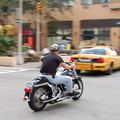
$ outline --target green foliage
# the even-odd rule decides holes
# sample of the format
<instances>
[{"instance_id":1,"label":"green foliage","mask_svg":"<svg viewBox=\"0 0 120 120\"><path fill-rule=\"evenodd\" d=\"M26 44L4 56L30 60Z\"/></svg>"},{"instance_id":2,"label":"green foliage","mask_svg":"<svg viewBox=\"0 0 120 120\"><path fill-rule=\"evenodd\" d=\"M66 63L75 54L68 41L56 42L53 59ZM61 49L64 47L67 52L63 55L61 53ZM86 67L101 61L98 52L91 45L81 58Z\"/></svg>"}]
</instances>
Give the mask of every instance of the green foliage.
<instances>
[{"instance_id":1,"label":"green foliage","mask_svg":"<svg viewBox=\"0 0 120 120\"><path fill-rule=\"evenodd\" d=\"M51 16L49 8L57 8L63 15L64 11L64 7L65 7L69 8L66 10L70 10L70 9L72 5L70 3L74 1L75 0L23 0L23 9L24 13L29 10L31 10L28 12L32 12L34 11L35 13L36 9L36 2L41 2L42 4L42 12L40 13L44 13L44 17L46 18L50 18L49 17L51 18L53 16ZM19 6L19 0L0 0L0 7L3 6L11 6L15 8L18 8ZM15 9L14 10L15 12Z\"/></svg>"},{"instance_id":2,"label":"green foliage","mask_svg":"<svg viewBox=\"0 0 120 120\"><path fill-rule=\"evenodd\" d=\"M10 46L12 46L16 47L16 43L14 38L10 36L6 35L1 35L0 38L0 56L2 56L6 55L7 52Z\"/></svg>"},{"instance_id":3,"label":"green foliage","mask_svg":"<svg viewBox=\"0 0 120 120\"><path fill-rule=\"evenodd\" d=\"M27 52L28 51L28 47L24 46L22 46L22 52Z\"/></svg>"}]
</instances>

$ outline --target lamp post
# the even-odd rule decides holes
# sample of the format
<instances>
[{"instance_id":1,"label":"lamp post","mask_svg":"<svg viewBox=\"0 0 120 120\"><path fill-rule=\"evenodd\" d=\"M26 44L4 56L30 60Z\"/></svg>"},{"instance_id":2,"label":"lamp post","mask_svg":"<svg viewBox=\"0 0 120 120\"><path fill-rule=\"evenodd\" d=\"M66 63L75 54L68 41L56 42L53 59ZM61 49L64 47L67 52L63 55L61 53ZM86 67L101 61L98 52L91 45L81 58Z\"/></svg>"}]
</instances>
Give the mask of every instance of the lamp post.
<instances>
[{"instance_id":1,"label":"lamp post","mask_svg":"<svg viewBox=\"0 0 120 120\"><path fill-rule=\"evenodd\" d=\"M40 15L41 14L37 13L36 18L36 50L38 54L40 51Z\"/></svg>"},{"instance_id":2,"label":"lamp post","mask_svg":"<svg viewBox=\"0 0 120 120\"><path fill-rule=\"evenodd\" d=\"M19 23L18 36L18 64L23 64L24 60L23 62L22 51L22 21L23 15L22 17L23 11L23 0L19 0Z\"/></svg>"},{"instance_id":3,"label":"lamp post","mask_svg":"<svg viewBox=\"0 0 120 120\"><path fill-rule=\"evenodd\" d=\"M40 51L40 13L42 5L41 2L36 2L36 50L38 54Z\"/></svg>"}]
</instances>

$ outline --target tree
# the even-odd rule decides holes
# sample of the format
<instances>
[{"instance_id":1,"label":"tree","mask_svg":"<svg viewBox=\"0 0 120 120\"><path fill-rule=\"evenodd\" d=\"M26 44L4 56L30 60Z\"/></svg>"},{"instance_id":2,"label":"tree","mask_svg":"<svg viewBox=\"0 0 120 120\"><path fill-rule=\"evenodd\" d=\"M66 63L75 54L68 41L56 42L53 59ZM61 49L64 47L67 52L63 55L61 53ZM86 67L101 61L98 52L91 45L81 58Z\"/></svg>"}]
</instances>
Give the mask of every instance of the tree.
<instances>
[{"instance_id":1,"label":"tree","mask_svg":"<svg viewBox=\"0 0 120 120\"><path fill-rule=\"evenodd\" d=\"M36 11L36 2L41 2L42 4L42 12L41 10L42 17L44 17L46 19L51 19L55 20L55 19L51 14L49 8L54 8L59 9L57 10L63 14L64 13L63 6L68 8L66 9L69 10L70 10L72 4L74 0L23 0L23 8L24 14L27 10L28 11L32 13ZM14 8L17 8L19 5L19 0L1 0L0 2L0 6L2 9L1 14L3 17L2 17L4 20L4 15L6 14L6 16L5 17L10 15L9 14L9 13L14 12L15 12L16 9ZM12 9L13 8L15 9Z\"/></svg>"},{"instance_id":2,"label":"tree","mask_svg":"<svg viewBox=\"0 0 120 120\"><path fill-rule=\"evenodd\" d=\"M66 10L70 11L74 0L23 0L23 12L26 13L31 13L31 15L35 15L36 9L36 4L37 2L41 2L42 4L42 9L40 13L42 18L46 19L45 20L54 21L52 22L50 24L53 24L52 27L48 24L48 29L54 30L57 29L57 26L54 26L54 22L55 21L57 21L57 18L53 17L51 13L50 9L54 9L61 13L62 14L64 14L64 8L66 8ZM19 6L19 0L0 0L0 6L1 10L0 15L0 24L3 25L8 23L9 21L8 17L12 15L10 14L14 14L14 13ZM34 18L36 17L32 17L30 18Z\"/></svg>"},{"instance_id":3,"label":"tree","mask_svg":"<svg viewBox=\"0 0 120 120\"><path fill-rule=\"evenodd\" d=\"M6 55L7 52L11 45L12 46L16 47L16 42L14 38L7 35L2 35L0 38L0 57L2 55Z\"/></svg>"}]
</instances>

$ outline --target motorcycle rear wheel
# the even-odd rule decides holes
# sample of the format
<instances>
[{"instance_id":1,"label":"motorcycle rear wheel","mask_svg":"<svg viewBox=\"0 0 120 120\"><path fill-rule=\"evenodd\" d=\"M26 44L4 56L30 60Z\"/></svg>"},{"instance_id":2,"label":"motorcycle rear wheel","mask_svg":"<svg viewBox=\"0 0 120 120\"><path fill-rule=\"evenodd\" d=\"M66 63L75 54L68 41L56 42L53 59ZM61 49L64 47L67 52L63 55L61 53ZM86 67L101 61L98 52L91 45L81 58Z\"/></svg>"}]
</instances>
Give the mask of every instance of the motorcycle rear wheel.
<instances>
[{"instance_id":1,"label":"motorcycle rear wheel","mask_svg":"<svg viewBox=\"0 0 120 120\"><path fill-rule=\"evenodd\" d=\"M74 100L78 100L81 96L83 92L83 83L81 79L82 78L78 78L78 80L73 84L74 90L78 90L80 93L80 94L72 98Z\"/></svg>"},{"instance_id":2,"label":"motorcycle rear wheel","mask_svg":"<svg viewBox=\"0 0 120 120\"><path fill-rule=\"evenodd\" d=\"M35 111L39 111L43 110L46 105L46 103L42 103L41 99L40 101L41 96L47 93L47 89L44 87L36 87L38 88L33 88L33 90L31 94L30 95L30 101L28 101L28 104L31 109Z\"/></svg>"}]
</instances>

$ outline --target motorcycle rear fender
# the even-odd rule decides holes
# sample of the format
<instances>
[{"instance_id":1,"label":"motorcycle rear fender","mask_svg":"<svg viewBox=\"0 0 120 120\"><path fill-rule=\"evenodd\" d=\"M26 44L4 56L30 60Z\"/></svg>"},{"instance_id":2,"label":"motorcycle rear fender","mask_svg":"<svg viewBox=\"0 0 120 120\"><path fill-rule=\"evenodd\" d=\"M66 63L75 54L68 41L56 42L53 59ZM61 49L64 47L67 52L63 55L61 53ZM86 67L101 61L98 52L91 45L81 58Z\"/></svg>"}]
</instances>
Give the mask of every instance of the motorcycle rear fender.
<instances>
[{"instance_id":1,"label":"motorcycle rear fender","mask_svg":"<svg viewBox=\"0 0 120 120\"><path fill-rule=\"evenodd\" d=\"M40 77L42 76L39 77L34 79L33 81L36 81L37 84L46 83L44 82L49 82L47 78L45 77Z\"/></svg>"},{"instance_id":2,"label":"motorcycle rear fender","mask_svg":"<svg viewBox=\"0 0 120 120\"><path fill-rule=\"evenodd\" d=\"M45 86L51 86L51 84L46 77L39 77L35 79L33 79L37 81L35 85L34 86L34 87Z\"/></svg>"},{"instance_id":3,"label":"motorcycle rear fender","mask_svg":"<svg viewBox=\"0 0 120 120\"><path fill-rule=\"evenodd\" d=\"M38 84L37 83L34 87L46 86L50 86L48 87L52 86L47 82L46 83Z\"/></svg>"},{"instance_id":4,"label":"motorcycle rear fender","mask_svg":"<svg viewBox=\"0 0 120 120\"><path fill-rule=\"evenodd\" d=\"M52 85L51 84L46 77L39 77L34 79L35 84L33 85L32 90L37 87L45 87L52 92ZM31 92L32 92L32 91L31 90Z\"/></svg>"},{"instance_id":5,"label":"motorcycle rear fender","mask_svg":"<svg viewBox=\"0 0 120 120\"><path fill-rule=\"evenodd\" d=\"M47 78L43 77L40 77L36 78L31 82L34 83L33 85L30 93L25 93L25 97L26 95L28 97L28 101L30 101L30 96L34 88L38 87L43 86L47 87L51 92L52 90L52 86L50 82L49 82Z\"/></svg>"}]
</instances>

